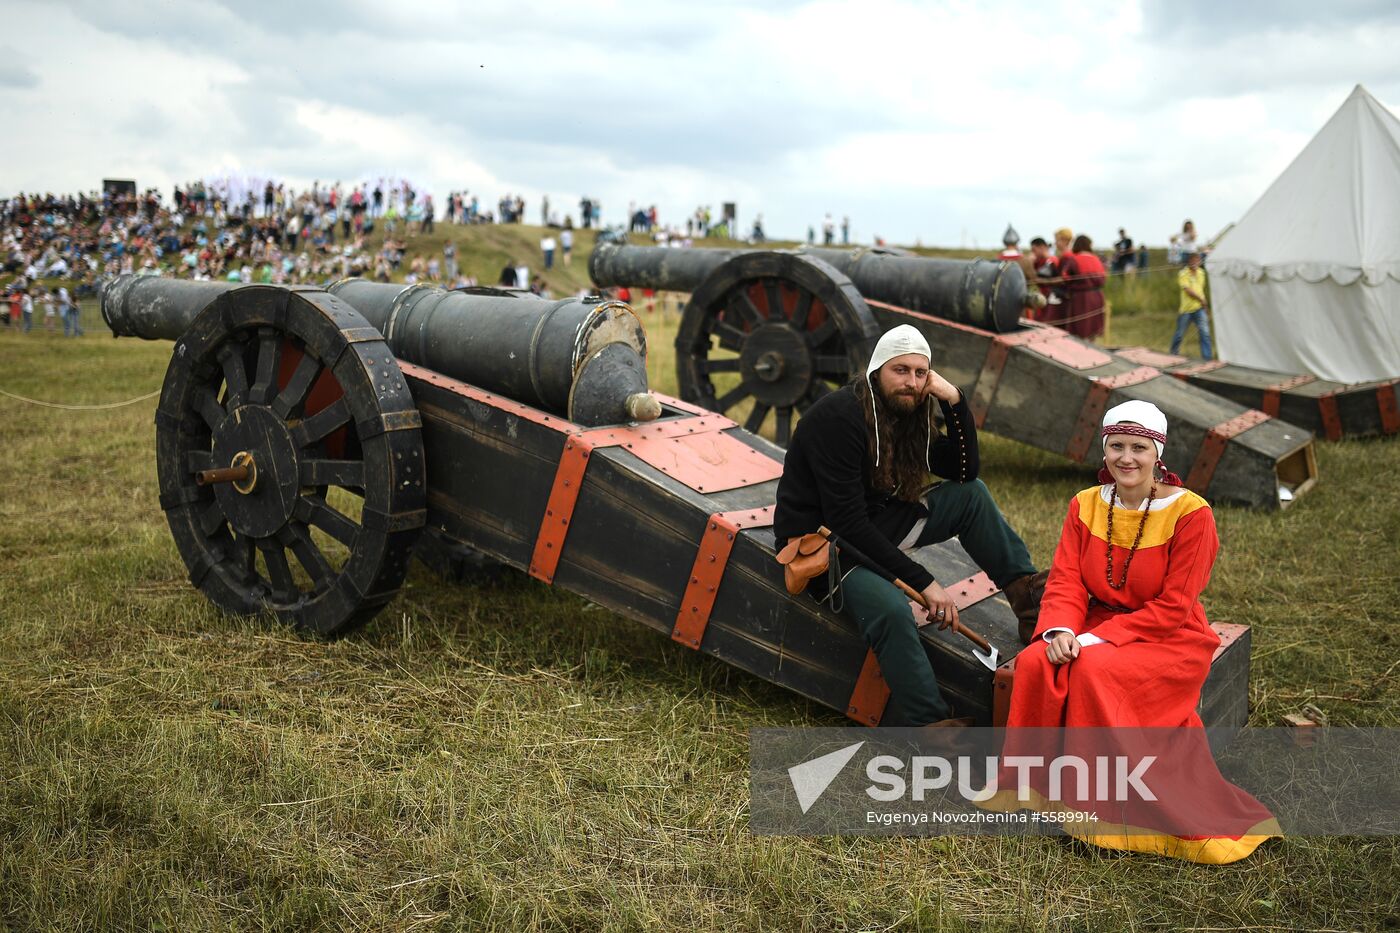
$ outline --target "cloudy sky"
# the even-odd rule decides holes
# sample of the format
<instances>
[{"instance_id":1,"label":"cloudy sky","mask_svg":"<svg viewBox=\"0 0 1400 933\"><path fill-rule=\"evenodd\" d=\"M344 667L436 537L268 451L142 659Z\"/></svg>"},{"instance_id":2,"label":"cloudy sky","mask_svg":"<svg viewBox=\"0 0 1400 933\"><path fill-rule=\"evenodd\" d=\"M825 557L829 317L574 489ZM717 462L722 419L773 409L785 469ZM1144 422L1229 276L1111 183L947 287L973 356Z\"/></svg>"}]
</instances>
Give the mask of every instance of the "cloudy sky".
<instances>
[{"instance_id":1,"label":"cloudy sky","mask_svg":"<svg viewBox=\"0 0 1400 933\"><path fill-rule=\"evenodd\" d=\"M850 216L854 238L956 246L996 244L1009 220L1027 237L1067 224L1106 245L1119 227L1158 245L1189 215L1208 236L1240 216L1360 82L1393 110L1400 105L1400 6L1392 2L1219 2L1024 4L901 2L897 0L464 2L136 0L0 2L0 112L5 122L0 190L95 189L103 176L134 178L142 187L231 174L283 178L295 185L401 175L438 194L466 187L492 202L505 191L524 194L532 223L542 194L576 214L580 194L600 198L607 222L621 222L627 203L657 204L663 220L680 221L697 205L737 201L744 227L761 211L770 235L798 237L827 213Z\"/></svg>"}]
</instances>

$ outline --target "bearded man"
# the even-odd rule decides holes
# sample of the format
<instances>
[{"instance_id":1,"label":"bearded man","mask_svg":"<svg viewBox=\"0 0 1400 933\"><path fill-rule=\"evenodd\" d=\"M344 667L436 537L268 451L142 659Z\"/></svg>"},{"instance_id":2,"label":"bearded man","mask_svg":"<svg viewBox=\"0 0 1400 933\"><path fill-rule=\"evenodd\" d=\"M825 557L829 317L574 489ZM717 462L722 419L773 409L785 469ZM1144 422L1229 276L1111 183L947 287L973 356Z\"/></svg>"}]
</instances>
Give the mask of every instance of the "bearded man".
<instances>
[{"instance_id":1,"label":"bearded man","mask_svg":"<svg viewBox=\"0 0 1400 933\"><path fill-rule=\"evenodd\" d=\"M977 478L979 464L975 422L962 392L930 367L930 349L923 335L911 325L899 325L879 339L864 377L822 398L802 416L791 440L777 494L774 530L778 543L827 527L881 567L922 593L931 609L916 608L893 584L863 566L846 567L835 604L843 616L856 623L875 653L891 693L882 725L970 724L970 719L954 720L916 628L932 621L946 627L958 618L952 596L905 551L957 537L969 555L1006 594L1020 622L1023 642L1034 629L1047 572L1036 573L1025 545L1002 516L985 484ZM940 433L934 423L934 401L941 407L947 433ZM946 480L927 488L932 473Z\"/></svg>"}]
</instances>

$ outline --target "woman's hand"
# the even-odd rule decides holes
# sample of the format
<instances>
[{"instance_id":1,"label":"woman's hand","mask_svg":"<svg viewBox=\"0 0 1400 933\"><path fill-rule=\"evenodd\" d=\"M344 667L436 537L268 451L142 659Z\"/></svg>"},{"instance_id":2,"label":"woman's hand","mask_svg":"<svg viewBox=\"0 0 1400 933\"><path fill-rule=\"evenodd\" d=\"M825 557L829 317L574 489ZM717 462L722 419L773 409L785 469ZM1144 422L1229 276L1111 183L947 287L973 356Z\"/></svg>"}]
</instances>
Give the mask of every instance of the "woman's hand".
<instances>
[{"instance_id":1,"label":"woman's hand","mask_svg":"<svg viewBox=\"0 0 1400 933\"><path fill-rule=\"evenodd\" d=\"M1079 655L1081 646L1075 636L1067 632L1058 632L1047 646L1046 655L1050 663L1058 665L1068 663Z\"/></svg>"}]
</instances>

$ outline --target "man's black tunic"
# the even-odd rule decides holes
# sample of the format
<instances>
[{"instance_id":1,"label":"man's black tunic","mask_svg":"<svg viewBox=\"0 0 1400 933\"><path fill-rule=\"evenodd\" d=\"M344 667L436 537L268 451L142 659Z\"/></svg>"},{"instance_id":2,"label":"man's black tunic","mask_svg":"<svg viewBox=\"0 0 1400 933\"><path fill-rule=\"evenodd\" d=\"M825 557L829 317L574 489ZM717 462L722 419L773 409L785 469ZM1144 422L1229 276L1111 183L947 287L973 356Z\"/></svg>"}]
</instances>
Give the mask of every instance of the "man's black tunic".
<instances>
[{"instance_id":1,"label":"man's black tunic","mask_svg":"<svg viewBox=\"0 0 1400 933\"><path fill-rule=\"evenodd\" d=\"M789 538L813 532L823 525L920 592L934 580L930 573L896 547L927 512L922 502L909 503L895 498L892 490L874 490L866 421L852 387L848 385L820 399L802 415L791 439L778 489L774 523L775 536L779 549ZM947 433L934 432L929 449L929 463L935 476L966 482L976 478L979 465L975 421L962 393L956 405L940 401Z\"/></svg>"}]
</instances>

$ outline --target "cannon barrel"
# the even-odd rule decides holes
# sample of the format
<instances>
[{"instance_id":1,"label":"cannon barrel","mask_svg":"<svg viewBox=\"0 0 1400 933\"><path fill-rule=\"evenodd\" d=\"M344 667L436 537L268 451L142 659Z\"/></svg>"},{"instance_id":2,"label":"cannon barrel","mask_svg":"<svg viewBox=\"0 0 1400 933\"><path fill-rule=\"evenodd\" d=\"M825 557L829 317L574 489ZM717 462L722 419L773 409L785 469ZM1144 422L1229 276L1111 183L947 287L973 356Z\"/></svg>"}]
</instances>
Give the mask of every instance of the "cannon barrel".
<instances>
[{"instance_id":1,"label":"cannon barrel","mask_svg":"<svg viewBox=\"0 0 1400 933\"><path fill-rule=\"evenodd\" d=\"M397 357L532 405L568 414L572 421L592 425L656 419L660 406L648 393L645 332L634 312L623 302L592 299L545 300L526 294L481 295L421 286L406 287L349 278L328 289L356 309L383 334Z\"/></svg>"},{"instance_id":2,"label":"cannon barrel","mask_svg":"<svg viewBox=\"0 0 1400 933\"><path fill-rule=\"evenodd\" d=\"M659 403L649 394L645 364L645 332L632 310L623 302L583 299L549 301L530 296L467 294L433 287L384 284L352 279L338 282L329 289L381 333L396 357L587 425L654 419L660 412ZM241 286L237 283L192 282L149 277L121 276L103 291L102 315L116 335L176 340L206 306L223 294Z\"/></svg>"},{"instance_id":3,"label":"cannon barrel","mask_svg":"<svg viewBox=\"0 0 1400 933\"><path fill-rule=\"evenodd\" d=\"M1025 304L1027 288L1024 273L1017 264L987 259L961 260L913 256L879 248L849 250L804 248L796 252L825 261L849 279L864 297L999 333L1016 331ZM693 293L704 279L731 258L762 250L681 249L630 246L600 243L590 257L590 275L598 286L628 286Z\"/></svg>"},{"instance_id":4,"label":"cannon barrel","mask_svg":"<svg viewBox=\"0 0 1400 933\"><path fill-rule=\"evenodd\" d=\"M120 275L102 288L100 306L103 318L116 337L129 336L152 340L176 340L184 333L200 311L224 293L238 287L242 283L219 281L183 281L145 275Z\"/></svg>"}]
</instances>

